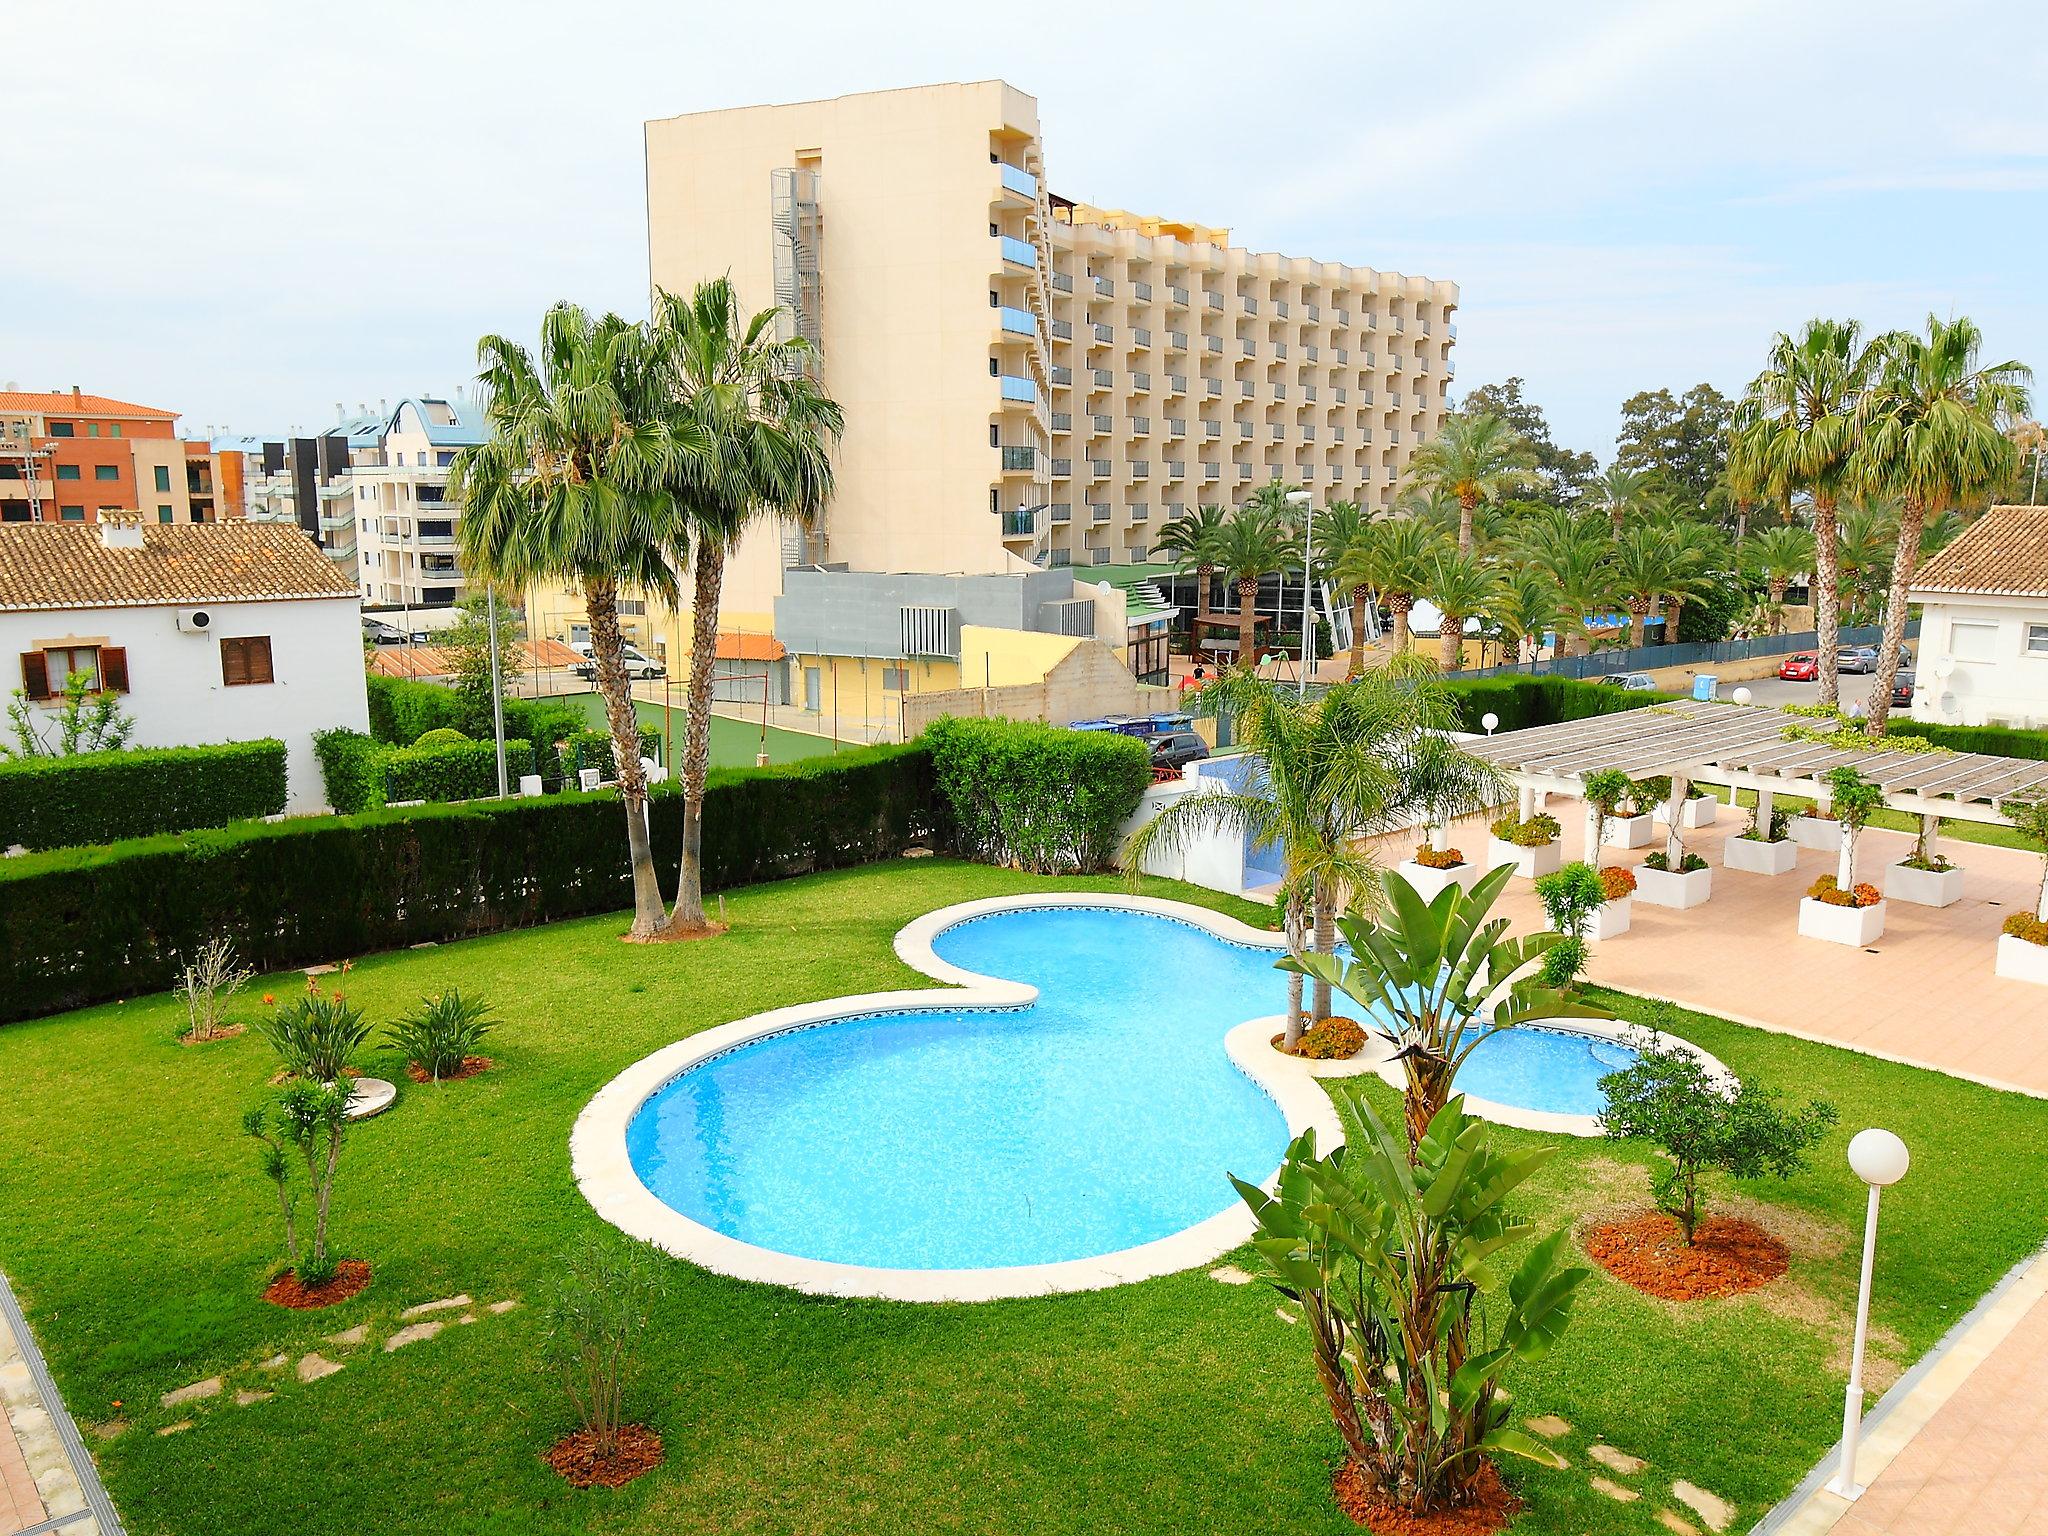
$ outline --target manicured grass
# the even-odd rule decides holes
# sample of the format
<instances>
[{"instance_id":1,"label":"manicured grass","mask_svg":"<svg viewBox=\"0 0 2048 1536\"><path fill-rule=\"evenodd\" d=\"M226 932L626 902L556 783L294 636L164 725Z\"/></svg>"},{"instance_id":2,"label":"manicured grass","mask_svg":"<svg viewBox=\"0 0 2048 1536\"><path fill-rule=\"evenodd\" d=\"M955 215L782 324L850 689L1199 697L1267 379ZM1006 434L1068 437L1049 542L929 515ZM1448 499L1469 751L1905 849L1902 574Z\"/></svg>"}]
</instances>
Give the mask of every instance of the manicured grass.
<instances>
[{"instance_id":1,"label":"manicured grass","mask_svg":"<svg viewBox=\"0 0 2048 1536\"><path fill-rule=\"evenodd\" d=\"M760 722L714 714L711 723L711 762L713 767L753 767L764 740ZM766 731L766 748L774 765L831 755L842 748L859 745L850 741L836 745L830 737L769 726ZM679 754L685 714L678 685L674 706L669 709L641 698L635 700L636 713L643 731L660 735L672 729ZM560 701L581 707L595 729L608 729L601 696L595 693L566 696Z\"/></svg>"},{"instance_id":2,"label":"manicured grass","mask_svg":"<svg viewBox=\"0 0 2048 1536\"><path fill-rule=\"evenodd\" d=\"M728 1281L680 1264L653 1320L634 1409L667 1437L668 1465L624 1492L572 1493L537 1458L570 1419L542 1360L541 1302L559 1253L601 1226L571 1183L566 1136L589 1095L625 1065L670 1040L760 1008L921 981L894 958L889 939L908 918L955 900L1026 889L1120 888L1115 880L1051 881L944 860L908 861L730 893L731 935L692 945L628 948L613 916L363 960L347 989L378 1020L451 983L483 992L504 1012L490 1075L437 1089L407 1086L396 1109L351 1135L333 1218L341 1249L377 1265L371 1290L329 1314L286 1314L255 1295L277 1251L275 1207L238 1122L274 1066L260 1038L181 1048L177 1005L163 996L0 1028L0 1251L77 1416L132 1424L96 1449L116 1501L138 1536L211 1533L908 1532L1045 1532L1352 1531L1326 1497L1338 1442L1321 1409L1301 1328L1277 1317L1271 1290L1219 1284L1201 1270L1096 1294L962 1308L834 1301ZM1669 1479L1684 1476L1738 1502L1745 1527L1825 1450L1836 1432L1862 1195L1841 1160L1847 1136L1868 1123L1890 1124L1914 1147L1914 1172L1887 1197L1874 1320L1877 1354L1901 1365L1922 1351L2048 1229L2040 1156L2048 1105L1786 1037L1684 1014L1675 1026L1747 1076L1835 1100L1843 1121L1805 1176L1744 1191L1799 1251L1787 1282L1746 1299L1680 1306L1650 1301L1597 1275L1558 1354L1510 1379L1519 1412L1568 1418L1572 1472L1510 1472L1529 1504L1517 1533L1652 1533ZM278 1351L302 1352L361 1320L388 1332L401 1306L458 1292L527 1304L393 1354L362 1348L338 1376L238 1409L233 1389L266 1384L254 1363ZM1644 1198L1644 1159L1625 1148L1571 1142L1527 1190L1526 1209L1545 1227ZM1596 1436L1652 1461L1640 1502L1620 1507L1588 1491L1583 1446ZM195 1408L161 1410L159 1393L225 1371L230 1393ZM1264 921L1260 908L1151 881L1147 888ZM1131 1049L1143 1053L1145 1011L1133 1007ZM255 984L250 996L299 985L295 974Z\"/></svg>"}]
</instances>

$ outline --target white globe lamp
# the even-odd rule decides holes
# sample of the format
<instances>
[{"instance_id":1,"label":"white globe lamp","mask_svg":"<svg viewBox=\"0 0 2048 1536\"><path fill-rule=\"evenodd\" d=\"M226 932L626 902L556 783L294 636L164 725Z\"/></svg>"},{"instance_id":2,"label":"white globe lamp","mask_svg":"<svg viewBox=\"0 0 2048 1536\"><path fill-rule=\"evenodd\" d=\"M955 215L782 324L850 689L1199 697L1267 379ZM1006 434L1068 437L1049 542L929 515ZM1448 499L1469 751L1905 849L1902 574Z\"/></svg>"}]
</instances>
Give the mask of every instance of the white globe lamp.
<instances>
[{"instance_id":1,"label":"white globe lamp","mask_svg":"<svg viewBox=\"0 0 2048 1536\"><path fill-rule=\"evenodd\" d=\"M1497 714L1489 712L1482 716L1481 724L1486 734L1490 736L1494 733L1500 723Z\"/></svg>"},{"instance_id":2,"label":"white globe lamp","mask_svg":"<svg viewBox=\"0 0 2048 1536\"><path fill-rule=\"evenodd\" d=\"M1753 700L1754 695L1748 687L1744 686L1736 689L1732 696L1733 701L1739 705L1749 705Z\"/></svg>"},{"instance_id":3,"label":"white globe lamp","mask_svg":"<svg viewBox=\"0 0 2048 1536\"><path fill-rule=\"evenodd\" d=\"M1902 1180L1910 1167L1910 1154L1904 1142L1896 1134L1881 1128L1867 1128L1852 1138L1847 1155L1852 1170L1869 1188L1858 1303L1838 1469L1828 1488L1845 1499L1855 1500L1864 1490L1855 1477L1864 1393L1862 1382L1880 1192Z\"/></svg>"}]
</instances>

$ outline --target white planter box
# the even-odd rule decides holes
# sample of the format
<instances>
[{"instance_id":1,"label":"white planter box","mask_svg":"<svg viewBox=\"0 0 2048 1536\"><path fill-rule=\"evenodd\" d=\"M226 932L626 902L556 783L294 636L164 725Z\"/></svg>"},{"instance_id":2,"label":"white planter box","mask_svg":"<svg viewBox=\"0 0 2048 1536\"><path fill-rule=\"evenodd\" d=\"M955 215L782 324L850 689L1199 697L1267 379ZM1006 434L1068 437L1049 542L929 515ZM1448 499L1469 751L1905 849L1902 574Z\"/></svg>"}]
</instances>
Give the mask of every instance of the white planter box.
<instances>
[{"instance_id":1,"label":"white planter box","mask_svg":"<svg viewBox=\"0 0 2048 1536\"><path fill-rule=\"evenodd\" d=\"M1715 824L1722 802L1711 796L1688 798L1682 805L1680 812L1680 827L1688 829L1704 827ZM1668 825L1669 801L1658 803L1653 813L1654 820Z\"/></svg>"},{"instance_id":2,"label":"white planter box","mask_svg":"<svg viewBox=\"0 0 2048 1536\"><path fill-rule=\"evenodd\" d=\"M1870 907L1839 906L1808 897L1800 901L1798 931L1802 935L1854 947L1860 947L1873 943L1884 931L1886 904L1883 900Z\"/></svg>"},{"instance_id":3,"label":"white planter box","mask_svg":"<svg viewBox=\"0 0 2048 1536\"><path fill-rule=\"evenodd\" d=\"M1631 926L1633 895L1605 902L1593 911L1585 937L1597 941L1616 937L1627 932Z\"/></svg>"},{"instance_id":4,"label":"white planter box","mask_svg":"<svg viewBox=\"0 0 2048 1536\"><path fill-rule=\"evenodd\" d=\"M1507 865L1514 866L1519 877L1533 879L1557 871L1562 863L1561 846L1555 842L1527 847L1507 842L1496 837L1490 837L1487 862L1489 869Z\"/></svg>"},{"instance_id":5,"label":"white planter box","mask_svg":"<svg viewBox=\"0 0 2048 1536\"><path fill-rule=\"evenodd\" d=\"M2001 935L1998 940L1995 974L2001 977L2048 986L2048 947L2010 935Z\"/></svg>"},{"instance_id":6,"label":"white planter box","mask_svg":"<svg viewBox=\"0 0 2048 1536\"><path fill-rule=\"evenodd\" d=\"M1724 866L1730 869L1772 876L1794 872L1797 864L1798 845L1790 839L1767 841L1736 836L1727 839L1723 844Z\"/></svg>"},{"instance_id":7,"label":"white planter box","mask_svg":"<svg viewBox=\"0 0 2048 1536\"><path fill-rule=\"evenodd\" d=\"M1648 846L1656 839L1655 816L1646 814L1632 817L1614 817L1607 820L1602 838L1603 846L1629 849Z\"/></svg>"},{"instance_id":8,"label":"white planter box","mask_svg":"<svg viewBox=\"0 0 2048 1536\"><path fill-rule=\"evenodd\" d=\"M1789 819L1790 840L1802 847L1823 851L1837 852L1841 845L1841 827L1838 821L1802 815L1795 815Z\"/></svg>"},{"instance_id":9,"label":"white planter box","mask_svg":"<svg viewBox=\"0 0 2048 1536\"><path fill-rule=\"evenodd\" d=\"M1448 885L1457 884L1468 890L1484 873L1469 861L1449 869L1437 869L1422 865L1411 859L1403 861L1397 866L1397 872L1412 886L1425 902L1432 901Z\"/></svg>"},{"instance_id":10,"label":"white planter box","mask_svg":"<svg viewBox=\"0 0 2048 1536\"><path fill-rule=\"evenodd\" d=\"M1634 871L1637 881L1635 897L1649 905L1684 910L1704 904L1711 895L1711 868L1681 873L1675 873L1637 865Z\"/></svg>"},{"instance_id":11,"label":"white planter box","mask_svg":"<svg viewBox=\"0 0 2048 1536\"><path fill-rule=\"evenodd\" d=\"M1940 908L1953 904L1962 898L1965 871L1959 867L1937 872L1911 868L1903 864L1893 864L1886 869L1883 887L1886 898L1923 906Z\"/></svg>"}]
</instances>

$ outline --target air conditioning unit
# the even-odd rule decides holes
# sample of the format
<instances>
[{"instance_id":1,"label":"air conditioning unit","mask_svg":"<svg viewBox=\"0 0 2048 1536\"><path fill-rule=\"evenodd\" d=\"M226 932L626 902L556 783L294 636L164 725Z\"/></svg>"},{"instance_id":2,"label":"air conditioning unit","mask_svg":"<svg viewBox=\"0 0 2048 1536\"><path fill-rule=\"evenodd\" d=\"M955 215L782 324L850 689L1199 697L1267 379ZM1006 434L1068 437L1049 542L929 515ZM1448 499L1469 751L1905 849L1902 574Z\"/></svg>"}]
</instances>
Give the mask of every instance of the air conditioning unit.
<instances>
[{"instance_id":1,"label":"air conditioning unit","mask_svg":"<svg viewBox=\"0 0 2048 1536\"><path fill-rule=\"evenodd\" d=\"M178 609L176 620L178 629L183 632L202 635L210 633L215 618L209 609Z\"/></svg>"}]
</instances>

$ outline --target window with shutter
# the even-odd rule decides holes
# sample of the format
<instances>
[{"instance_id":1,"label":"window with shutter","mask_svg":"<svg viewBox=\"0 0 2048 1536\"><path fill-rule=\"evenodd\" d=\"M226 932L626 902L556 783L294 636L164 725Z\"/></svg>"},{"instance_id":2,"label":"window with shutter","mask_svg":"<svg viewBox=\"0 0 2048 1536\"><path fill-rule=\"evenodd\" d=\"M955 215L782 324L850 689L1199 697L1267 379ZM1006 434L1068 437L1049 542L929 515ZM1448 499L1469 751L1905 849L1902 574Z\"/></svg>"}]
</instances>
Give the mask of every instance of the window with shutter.
<instances>
[{"instance_id":1,"label":"window with shutter","mask_svg":"<svg viewBox=\"0 0 2048 1536\"><path fill-rule=\"evenodd\" d=\"M125 648L119 647L101 647L99 654L100 685L103 689L123 693L130 692L130 686Z\"/></svg>"},{"instance_id":2,"label":"window with shutter","mask_svg":"<svg viewBox=\"0 0 2048 1536\"><path fill-rule=\"evenodd\" d=\"M50 697L47 662L43 653L39 651L21 653L20 658L24 692L29 699L45 699Z\"/></svg>"},{"instance_id":3,"label":"window with shutter","mask_svg":"<svg viewBox=\"0 0 2048 1536\"><path fill-rule=\"evenodd\" d=\"M220 643L223 683L227 686L236 686L273 683L270 637L266 636L223 638Z\"/></svg>"}]
</instances>

